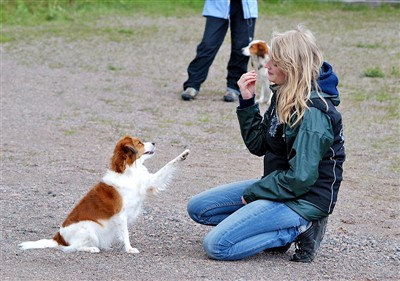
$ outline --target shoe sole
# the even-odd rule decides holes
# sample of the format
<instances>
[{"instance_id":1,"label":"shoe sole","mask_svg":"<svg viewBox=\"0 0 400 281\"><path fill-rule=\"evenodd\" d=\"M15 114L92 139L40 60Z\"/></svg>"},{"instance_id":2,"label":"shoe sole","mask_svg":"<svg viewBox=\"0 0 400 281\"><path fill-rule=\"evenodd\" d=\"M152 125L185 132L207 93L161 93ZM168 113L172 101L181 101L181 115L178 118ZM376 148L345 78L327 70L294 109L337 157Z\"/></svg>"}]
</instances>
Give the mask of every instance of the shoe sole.
<instances>
[{"instance_id":1,"label":"shoe sole","mask_svg":"<svg viewBox=\"0 0 400 281\"><path fill-rule=\"evenodd\" d=\"M190 101L196 98L194 97L196 96L194 96L187 94L182 94L181 97L184 101Z\"/></svg>"},{"instance_id":2,"label":"shoe sole","mask_svg":"<svg viewBox=\"0 0 400 281\"><path fill-rule=\"evenodd\" d=\"M184 101L190 101L194 99L192 96L182 96L184 95L181 96Z\"/></svg>"}]
</instances>

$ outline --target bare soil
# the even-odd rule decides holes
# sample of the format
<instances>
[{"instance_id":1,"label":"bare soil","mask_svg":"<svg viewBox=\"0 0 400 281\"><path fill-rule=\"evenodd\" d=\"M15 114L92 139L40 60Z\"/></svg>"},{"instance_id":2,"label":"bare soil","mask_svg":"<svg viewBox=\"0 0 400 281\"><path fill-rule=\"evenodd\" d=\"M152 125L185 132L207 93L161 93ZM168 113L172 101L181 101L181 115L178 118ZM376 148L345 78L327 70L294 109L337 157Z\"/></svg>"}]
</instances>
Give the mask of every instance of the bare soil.
<instances>
[{"instance_id":1,"label":"bare soil","mask_svg":"<svg viewBox=\"0 0 400 281\"><path fill-rule=\"evenodd\" d=\"M235 112L236 104L223 102L230 39L228 34L197 100L186 103L179 98L186 76L186 67L192 58L203 31L204 19L199 16L183 18L106 17L85 26L72 26L55 33L51 25L30 28L4 27L3 31L13 33L17 40L1 45L1 263L0 280L398 280L400 260L399 195L399 134L398 109L399 78L393 69L399 69L399 38L394 26L399 24L394 16L372 19L344 12L331 15L299 15L288 18L259 16L256 29L256 38L268 40L273 30L285 31L302 22L314 32L328 61L333 65L340 78L341 106L345 127L347 156L344 179L336 208L330 219L326 235L316 259L312 264L298 264L287 261L294 251L293 246L286 255L261 253L245 260L230 262L219 262L208 259L202 248L202 238L211 228L195 224L186 214L186 203L191 196L219 184L256 177L262 175L262 159L251 155L243 145ZM192 151L169 190L148 200L138 221L130 229L132 245L142 252L136 255L128 255L118 247L98 254L78 253L65 254L57 250L43 249L22 252L17 246L22 241L52 237L72 207L105 173L115 142L126 133L157 143L158 153L146 164L153 172L188 147ZM379 67L386 75L382 78L365 78L362 71L371 67Z\"/></svg>"}]
</instances>

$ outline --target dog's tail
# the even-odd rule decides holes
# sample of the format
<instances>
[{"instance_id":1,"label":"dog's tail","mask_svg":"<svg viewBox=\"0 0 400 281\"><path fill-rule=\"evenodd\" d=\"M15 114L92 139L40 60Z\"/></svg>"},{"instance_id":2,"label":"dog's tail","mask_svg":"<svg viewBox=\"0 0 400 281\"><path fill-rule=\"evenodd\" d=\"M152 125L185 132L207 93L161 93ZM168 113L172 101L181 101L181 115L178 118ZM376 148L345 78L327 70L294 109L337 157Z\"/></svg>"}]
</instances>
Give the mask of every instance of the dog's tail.
<instances>
[{"instance_id":1,"label":"dog's tail","mask_svg":"<svg viewBox=\"0 0 400 281\"><path fill-rule=\"evenodd\" d=\"M66 246L68 245L58 231L55 236L51 239L43 239L35 241L29 241L23 242L18 245L20 249L24 250L33 249L54 248L56 248L60 246Z\"/></svg>"},{"instance_id":2,"label":"dog's tail","mask_svg":"<svg viewBox=\"0 0 400 281\"><path fill-rule=\"evenodd\" d=\"M20 249L24 250L33 249L51 248L55 248L59 246L59 245L56 240L50 239L40 239L42 240L34 241L28 241L21 243L18 245Z\"/></svg>"}]
</instances>

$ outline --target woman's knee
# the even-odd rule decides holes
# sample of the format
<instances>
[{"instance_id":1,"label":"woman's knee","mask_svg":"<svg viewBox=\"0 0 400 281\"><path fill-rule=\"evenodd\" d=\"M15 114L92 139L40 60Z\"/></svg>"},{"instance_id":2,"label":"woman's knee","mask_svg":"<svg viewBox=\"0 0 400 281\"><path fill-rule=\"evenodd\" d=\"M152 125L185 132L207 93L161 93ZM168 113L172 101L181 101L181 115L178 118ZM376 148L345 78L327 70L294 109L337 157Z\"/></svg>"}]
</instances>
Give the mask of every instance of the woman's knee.
<instances>
[{"instance_id":1,"label":"woman's knee","mask_svg":"<svg viewBox=\"0 0 400 281\"><path fill-rule=\"evenodd\" d=\"M207 236L206 236L203 241L203 247L208 257L215 260L223 260L225 256L221 250L220 249L219 245Z\"/></svg>"},{"instance_id":2,"label":"woman's knee","mask_svg":"<svg viewBox=\"0 0 400 281\"><path fill-rule=\"evenodd\" d=\"M215 260L227 261L228 260L233 260L230 254L230 250L232 246L233 245L230 245L228 241L224 241L223 238L220 237L211 231L204 239L203 242L203 247L208 257Z\"/></svg>"},{"instance_id":3,"label":"woman's knee","mask_svg":"<svg viewBox=\"0 0 400 281\"><path fill-rule=\"evenodd\" d=\"M198 223L203 223L203 221L201 217L201 213L199 207L200 202L199 201L197 196L194 196L188 201L187 206L187 212L190 218L194 221Z\"/></svg>"}]
</instances>

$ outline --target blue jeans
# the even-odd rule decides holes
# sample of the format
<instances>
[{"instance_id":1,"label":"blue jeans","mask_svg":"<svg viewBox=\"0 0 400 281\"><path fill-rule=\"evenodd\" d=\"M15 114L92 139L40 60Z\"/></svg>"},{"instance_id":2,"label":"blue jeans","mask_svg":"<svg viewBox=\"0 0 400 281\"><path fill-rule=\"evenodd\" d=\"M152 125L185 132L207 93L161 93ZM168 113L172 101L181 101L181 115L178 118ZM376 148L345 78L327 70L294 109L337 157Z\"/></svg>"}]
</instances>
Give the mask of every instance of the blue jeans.
<instances>
[{"instance_id":1,"label":"blue jeans","mask_svg":"<svg viewBox=\"0 0 400 281\"><path fill-rule=\"evenodd\" d=\"M241 197L245 189L258 179L253 179L219 186L196 195L189 200L187 210L190 217L196 222L202 224L215 226L206 236L203 242L203 246L208 256L213 259L220 260L239 260L253 255L266 249L283 246L294 241L297 236L306 229L306 227L309 222L285 205L284 203L266 200L256 200L244 206L241 200Z\"/></svg>"}]
</instances>

